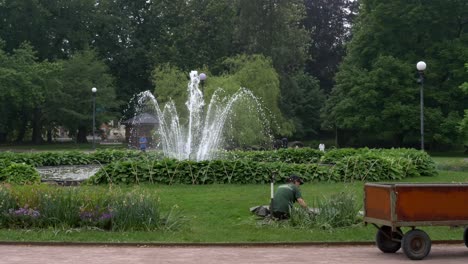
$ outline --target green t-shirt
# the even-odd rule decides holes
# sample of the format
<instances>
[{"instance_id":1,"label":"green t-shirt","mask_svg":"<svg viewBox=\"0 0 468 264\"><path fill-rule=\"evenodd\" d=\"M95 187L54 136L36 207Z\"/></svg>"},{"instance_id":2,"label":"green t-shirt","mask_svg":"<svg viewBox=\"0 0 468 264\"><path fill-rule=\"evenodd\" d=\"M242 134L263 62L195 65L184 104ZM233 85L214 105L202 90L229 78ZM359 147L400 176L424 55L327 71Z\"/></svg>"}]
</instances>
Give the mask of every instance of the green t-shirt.
<instances>
[{"instance_id":1,"label":"green t-shirt","mask_svg":"<svg viewBox=\"0 0 468 264\"><path fill-rule=\"evenodd\" d=\"M280 185L275 193L272 205L272 211L276 212L280 212L289 213L290 209L293 205L293 203L297 201L297 199L302 198L301 193L298 187L294 184L293 183L289 183L289 184Z\"/></svg>"}]
</instances>

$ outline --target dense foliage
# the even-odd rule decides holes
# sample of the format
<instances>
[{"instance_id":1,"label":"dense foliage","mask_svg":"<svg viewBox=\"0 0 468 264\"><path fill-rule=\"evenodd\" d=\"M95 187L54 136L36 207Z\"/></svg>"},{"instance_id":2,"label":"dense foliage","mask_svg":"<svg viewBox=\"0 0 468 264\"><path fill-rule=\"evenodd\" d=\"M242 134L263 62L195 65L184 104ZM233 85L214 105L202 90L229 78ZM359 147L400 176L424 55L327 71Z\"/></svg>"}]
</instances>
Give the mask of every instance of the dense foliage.
<instances>
[{"instance_id":1,"label":"dense foliage","mask_svg":"<svg viewBox=\"0 0 468 264\"><path fill-rule=\"evenodd\" d=\"M88 153L76 151L52 152L24 152L20 153L6 152L0 152L0 161L5 161L19 163L24 163L35 167L44 166L73 165L103 164L118 160L122 160L131 158L136 159L143 156L150 158L158 159L162 157L162 153L156 152L151 152L147 154L144 154L139 151L123 150L99 150L99 151Z\"/></svg>"},{"instance_id":2,"label":"dense foliage","mask_svg":"<svg viewBox=\"0 0 468 264\"><path fill-rule=\"evenodd\" d=\"M163 230L174 230L181 226L184 220L175 208L166 213L162 213L158 197L141 189L134 189L129 192L125 192L116 188L110 189L106 192L97 192L91 188L82 187L78 188L68 188L34 185L22 187L0 186L0 227L9 228L53 228L58 229L81 228L96 228L115 231L133 231L142 230L146 231Z\"/></svg>"},{"instance_id":3,"label":"dense foliage","mask_svg":"<svg viewBox=\"0 0 468 264\"><path fill-rule=\"evenodd\" d=\"M421 59L428 63L424 81L425 95L426 147L441 148L460 144L466 136L465 104L467 97L462 88L468 77L463 65L468 61L467 40L468 10L466 1L454 0L421 1L347 0L234 0L181 1L155 0L131 2L124 0L79 0L71 1L49 0L0 1L0 114L0 143L30 141L39 143L46 138L51 141L59 126L67 128L78 142L86 142L86 135L91 131L92 102L91 87L97 87L97 124L121 118L130 98L141 91L154 90L164 103L171 96L184 112L182 95L189 71L195 69L208 73L206 84L208 94L220 85L228 89L246 87L255 93L272 113L272 131L274 136L304 138L331 137L334 133L340 146L414 147L419 141L419 86L414 65ZM263 58L263 63L246 66L252 58ZM232 67L245 64L246 69Z\"/></svg>"},{"instance_id":4,"label":"dense foliage","mask_svg":"<svg viewBox=\"0 0 468 264\"><path fill-rule=\"evenodd\" d=\"M135 151L115 150L98 151L93 153L65 152L14 153L8 152L0 153L0 173L6 180L6 170L13 175L31 175L30 182L38 181L34 167L40 166L102 164L103 168L88 181L92 183L136 183L145 182L169 184L179 183L184 184L239 183L268 183L273 175L277 181L283 181L292 174L299 174L309 181L330 181L335 182L360 180L361 181L377 181L399 179L418 176L430 176L436 174L435 164L427 153L412 149L337 149L326 152L308 148L282 149L276 151L252 151L242 152L236 151L223 153L221 160L195 162L187 160L183 161L164 159L161 152L152 152L144 153ZM18 181L23 181L22 176L18 176Z\"/></svg>"},{"instance_id":5,"label":"dense foliage","mask_svg":"<svg viewBox=\"0 0 468 264\"><path fill-rule=\"evenodd\" d=\"M420 88L424 84L424 113L426 146L433 148L460 144L461 136L457 128L463 116L468 98L458 86L467 81L468 75L463 71L463 66L468 60L468 5L467 1L451 0L421 1L398 1L360 0L360 12L353 28L353 37L349 44L346 56L336 76L336 83L323 111L325 121L322 126L331 130L338 129L341 143L345 145L380 145L384 142L392 147L417 145L419 140ZM422 81L415 68L417 62L423 60L428 64Z\"/></svg>"},{"instance_id":6,"label":"dense foliage","mask_svg":"<svg viewBox=\"0 0 468 264\"><path fill-rule=\"evenodd\" d=\"M0 142L32 140L38 144L43 140L42 136L48 133L48 139L52 139L56 127L64 125L79 142L86 142L85 135L91 131L91 87L98 87L97 97L98 123L122 117L116 110L123 111L131 97L141 91L153 90L150 77L153 70L169 64L185 72L195 69L209 69L210 77L227 75L229 71L224 64L225 59L243 55L252 56L259 54L270 59L275 70L283 80L303 71L310 39L301 21L306 16L303 0L273 1L216 0L202 1L176 1L158 0L131 2L120 0L78 0L69 2L56 0L18 1L7 0L0 2L0 39L5 40L1 48L7 57L12 56L27 42L35 54L29 57L26 65L33 65L32 69L23 69L24 60L13 60L12 66L0 56L0 80L11 81L13 76L10 71L18 65L23 71L15 74L14 79L22 78L21 82L2 87L2 94L10 95L20 84L23 98L17 94L7 97L0 97L1 106L0 113L8 118L0 121ZM294 113L287 110L289 104L296 104L293 97L276 100L270 110L281 117L278 123L282 122L282 114L294 119ZM291 90L290 82L281 82L275 89L281 89L281 95ZM292 122L288 127L280 127L278 132L289 135L295 130ZM280 94L263 91L259 96L272 94L276 96ZM246 83L246 87L255 88L253 83ZM28 106L22 108L22 100L26 101ZM40 97L32 96L31 91L38 93ZM182 85L186 78L176 80ZM42 74L38 75L36 69L42 69ZM302 104L314 103L310 100Z\"/></svg>"},{"instance_id":7,"label":"dense foliage","mask_svg":"<svg viewBox=\"0 0 468 264\"><path fill-rule=\"evenodd\" d=\"M4 181L4 182L16 184L32 184L40 182L41 178L37 170L33 166L22 163L8 162L4 161L0 163L1 164L0 171L0 182Z\"/></svg>"},{"instance_id":8,"label":"dense foliage","mask_svg":"<svg viewBox=\"0 0 468 264\"><path fill-rule=\"evenodd\" d=\"M268 183L273 176L276 181L284 182L291 174L297 174L303 176L306 181L313 181L349 182L356 181L380 181L402 179L408 177L436 175L435 165L431 158L425 153L414 150L378 150L364 149L353 152L346 150L342 153L338 150L327 156L322 156L328 163L317 162L318 151L307 149L299 151L292 149L288 151L278 152L277 156L274 152L248 152L242 155L236 154L236 159L228 158L224 160L203 161L199 162L189 161L179 161L168 159L157 160L151 159L143 159L112 162L104 167L88 180L88 183L125 183L129 184L145 182L168 184L200 184L223 183ZM304 158L297 157L302 153Z\"/></svg>"},{"instance_id":9,"label":"dense foliage","mask_svg":"<svg viewBox=\"0 0 468 264\"><path fill-rule=\"evenodd\" d=\"M347 227L360 223L359 210L361 209L361 205L354 194L350 192L341 192L323 199L319 199L312 202L311 206L315 211L304 210L304 209L297 207L293 207L291 213L291 217L288 222L289 225L296 228L311 228L316 227L324 229L329 229Z\"/></svg>"}]
</instances>

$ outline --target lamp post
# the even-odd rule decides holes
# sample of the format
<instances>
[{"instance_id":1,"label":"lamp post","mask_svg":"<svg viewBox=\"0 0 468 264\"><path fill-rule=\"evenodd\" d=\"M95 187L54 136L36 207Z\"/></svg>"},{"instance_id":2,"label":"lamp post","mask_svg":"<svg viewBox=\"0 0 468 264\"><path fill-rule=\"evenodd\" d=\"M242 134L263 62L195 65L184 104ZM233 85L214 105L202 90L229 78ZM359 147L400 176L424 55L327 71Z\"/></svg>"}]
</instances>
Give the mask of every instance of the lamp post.
<instances>
[{"instance_id":1,"label":"lamp post","mask_svg":"<svg viewBox=\"0 0 468 264\"><path fill-rule=\"evenodd\" d=\"M205 81L207 77L208 76L204 73L200 73L199 78L201 83L201 87L202 97L204 100L204 87ZM202 117L204 114L204 103L202 106ZM202 121L203 123L203 118Z\"/></svg>"},{"instance_id":2,"label":"lamp post","mask_svg":"<svg viewBox=\"0 0 468 264\"><path fill-rule=\"evenodd\" d=\"M96 114L95 107L95 100L96 96L97 88L94 87L90 90L92 91L93 105L93 123L92 127L93 141L92 148L94 151L95 147L95 112Z\"/></svg>"},{"instance_id":3,"label":"lamp post","mask_svg":"<svg viewBox=\"0 0 468 264\"><path fill-rule=\"evenodd\" d=\"M421 85L420 88L420 124L421 144L421 150L424 150L424 102L423 98L424 98L423 94L424 86L424 72L426 68L426 63L423 61L419 61L416 66L417 69L419 73L419 78L418 80Z\"/></svg>"},{"instance_id":4,"label":"lamp post","mask_svg":"<svg viewBox=\"0 0 468 264\"><path fill-rule=\"evenodd\" d=\"M203 95L204 92L204 84L207 77L208 76L204 73L200 73L199 78L201 82L201 89Z\"/></svg>"}]
</instances>

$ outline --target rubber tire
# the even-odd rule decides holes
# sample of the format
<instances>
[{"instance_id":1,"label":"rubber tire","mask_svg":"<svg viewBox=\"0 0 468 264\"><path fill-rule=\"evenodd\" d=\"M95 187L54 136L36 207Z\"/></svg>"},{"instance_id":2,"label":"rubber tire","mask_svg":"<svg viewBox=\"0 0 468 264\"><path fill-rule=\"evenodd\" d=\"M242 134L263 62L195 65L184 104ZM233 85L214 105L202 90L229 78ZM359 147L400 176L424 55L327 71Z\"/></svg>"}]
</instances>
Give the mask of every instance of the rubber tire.
<instances>
[{"instance_id":1,"label":"rubber tire","mask_svg":"<svg viewBox=\"0 0 468 264\"><path fill-rule=\"evenodd\" d=\"M464 231L464 237L463 235L464 242L467 248L468 246L468 227L466 227Z\"/></svg>"},{"instance_id":2,"label":"rubber tire","mask_svg":"<svg viewBox=\"0 0 468 264\"><path fill-rule=\"evenodd\" d=\"M382 226L377 232L375 241L378 248L384 253L394 253L398 251L401 247L401 242L394 241L390 239L391 235L395 238L401 240L402 236L397 232L392 232L392 231L391 227L387 226Z\"/></svg>"},{"instance_id":3,"label":"rubber tire","mask_svg":"<svg viewBox=\"0 0 468 264\"><path fill-rule=\"evenodd\" d=\"M426 257L429 253L431 249L431 245L432 243L428 235L423 230L415 229L408 232L403 236L402 245L403 250L406 255L409 259L416 260L420 260Z\"/></svg>"}]
</instances>

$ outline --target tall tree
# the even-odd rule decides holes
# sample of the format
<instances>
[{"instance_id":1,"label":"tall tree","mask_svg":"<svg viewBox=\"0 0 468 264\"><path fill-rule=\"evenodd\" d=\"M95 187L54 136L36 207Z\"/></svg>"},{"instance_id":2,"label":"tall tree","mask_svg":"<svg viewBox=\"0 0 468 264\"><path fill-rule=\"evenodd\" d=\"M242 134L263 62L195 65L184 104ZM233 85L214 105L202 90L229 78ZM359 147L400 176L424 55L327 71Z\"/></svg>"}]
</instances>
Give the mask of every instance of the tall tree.
<instances>
[{"instance_id":1,"label":"tall tree","mask_svg":"<svg viewBox=\"0 0 468 264\"><path fill-rule=\"evenodd\" d=\"M116 76L118 89L116 94L120 100L128 100L135 94L142 91L151 89L151 73L155 66L162 66L168 63L186 72L203 66L221 62L226 57L232 53L231 43L232 37L232 20L235 14L232 1L222 0L189 1L175 0L158 0L130 2L125 0L107 0L101 2L98 8L97 30L99 34L95 37L96 45L101 54L105 54L112 71Z\"/></svg>"},{"instance_id":2,"label":"tall tree","mask_svg":"<svg viewBox=\"0 0 468 264\"><path fill-rule=\"evenodd\" d=\"M3 107L0 110L5 118L0 123L0 130L3 130L2 141L5 141L8 132L16 131L16 141L23 141L28 130L32 128L32 141L35 143L41 143L42 139L42 130L44 122L44 110L51 107L53 99L53 93L60 87L56 77L60 69L57 64L45 61L41 62L37 61L36 53L29 44L24 43L10 54L2 53L0 56L0 74L1 92L0 101Z\"/></svg>"},{"instance_id":3,"label":"tall tree","mask_svg":"<svg viewBox=\"0 0 468 264\"><path fill-rule=\"evenodd\" d=\"M301 22L305 16L305 10L304 1L270 0L253 1L243 0L238 0L237 4L238 12L235 35L235 47L239 53L256 54L260 54L272 58L273 65L279 75L281 91L280 107L283 113L289 121L292 127L299 126L299 124L295 124L293 105L299 104L294 99L294 95L300 92L294 81L294 76L302 71L306 60L308 58L307 51L310 42L307 31L303 26ZM282 135L291 135L292 133Z\"/></svg>"},{"instance_id":4,"label":"tall tree","mask_svg":"<svg viewBox=\"0 0 468 264\"><path fill-rule=\"evenodd\" d=\"M306 63L306 72L318 78L321 87L328 95L334 83L333 79L345 53L345 45L351 38L351 31L353 20L357 13L359 5L358 1L348 0L305 0L306 14L303 24L308 31L312 42L309 48L309 53L311 57Z\"/></svg>"},{"instance_id":5,"label":"tall tree","mask_svg":"<svg viewBox=\"0 0 468 264\"><path fill-rule=\"evenodd\" d=\"M6 0L0 3L0 37L4 39L6 43L6 50L11 51L16 48L22 43L26 41L30 43L36 49L39 60L47 59L52 60L65 58L74 52L82 49L90 44L92 40L93 34L92 24L94 19L96 0L26 0L22 1Z\"/></svg>"},{"instance_id":6,"label":"tall tree","mask_svg":"<svg viewBox=\"0 0 468 264\"><path fill-rule=\"evenodd\" d=\"M468 58L468 2L457 0L441 1L400 1L362 0L357 24L355 24L353 38L349 46L348 53L337 77L337 83L327 103L325 114L328 123L342 129L351 129L362 134L367 138L375 138L382 143L393 139L393 145L414 144L418 142L419 126L419 86L416 82L416 61L425 60L428 65L425 75L424 91L425 109L424 107L426 140L434 146L457 142L458 137L454 137L455 123L461 118L464 103L468 99L458 87L467 79L463 74L463 64Z\"/></svg>"},{"instance_id":7,"label":"tall tree","mask_svg":"<svg viewBox=\"0 0 468 264\"><path fill-rule=\"evenodd\" d=\"M92 119L93 115L92 106L92 95L91 91L92 87L97 87L96 100L96 112L97 124L111 120L116 117L114 112L119 103L116 99L112 76L109 74L109 70L105 63L98 59L96 53L91 50L85 50L74 55L69 59L62 62L63 70L60 77L63 84L63 98L60 110L60 118L59 123L63 124L72 133L77 136L77 141L81 143L87 142L86 135L92 131Z\"/></svg>"},{"instance_id":8,"label":"tall tree","mask_svg":"<svg viewBox=\"0 0 468 264\"><path fill-rule=\"evenodd\" d=\"M281 74L286 74L295 72L303 69L304 63L307 58L307 49L309 42L306 29L299 23L305 17L305 9L303 1L297 0L264 0L258 1L238 0L238 10L237 25L235 34L235 38L237 50L241 53L254 54L263 54L264 56L271 57L276 70Z\"/></svg>"},{"instance_id":9,"label":"tall tree","mask_svg":"<svg viewBox=\"0 0 468 264\"><path fill-rule=\"evenodd\" d=\"M468 144L468 106L465 106L464 112L464 116L462 120L458 126L459 127L459 131L462 137L463 141L466 147ZM460 87L465 94L468 94L468 82L464 82ZM468 63L466 63L465 66L468 75ZM468 152L468 149L465 149L465 153Z\"/></svg>"},{"instance_id":10,"label":"tall tree","mask_svg":"<svg viewBox=\"0 0 468 264\"><path fill-rule=\"evenodd\" d=\"M261 129L271 125L270 130L275 134L291 134L293 129L288 121L285 120L279 108L279 102L280 92L278 75L275 70L270 59L260 55L239 55L225 60L223 67L226 71L219 75L212 75L207 71L209 75L203 88L204 92L205 102L209 103L218 87L223 89L224 95L231 96L237 92L242 88L246 88L251 91L258 101L252 100L236 106L230 118L234 130L227 132L231 137L235 138L232 143L237 146L253 143L255 140L265 136L260 133ZM154 93L157 96L160 107L172 99L176 105L177 111L182 118L182 122L186 121L186 114L187 112L185 103L188 97L187 88L188 76L174 66L166 65L165 66L156 68L153 73L153 80L156 87ZM245 111L249 109L252 111Z\"/></svg>"}]
</instances>

